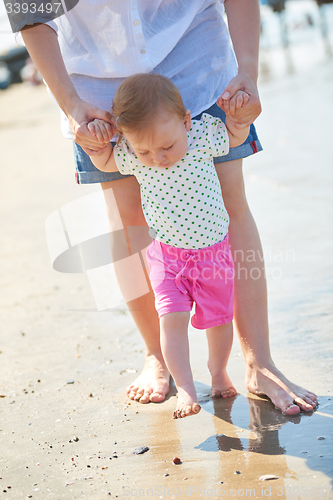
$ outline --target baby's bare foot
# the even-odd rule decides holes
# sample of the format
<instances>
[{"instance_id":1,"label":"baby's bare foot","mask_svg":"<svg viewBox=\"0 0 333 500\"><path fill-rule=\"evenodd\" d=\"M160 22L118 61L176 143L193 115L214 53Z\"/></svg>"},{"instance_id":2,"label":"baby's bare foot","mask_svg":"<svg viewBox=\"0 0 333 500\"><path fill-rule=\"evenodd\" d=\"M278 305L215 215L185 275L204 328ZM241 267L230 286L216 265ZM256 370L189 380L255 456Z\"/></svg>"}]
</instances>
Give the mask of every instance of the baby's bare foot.
<instances>
[{"instance_id":1,"label":"baby's bare foot","mask_svg":"<svg viewBox=\"0 0 333 500\"><path fill-rule=\"evenodd\" d=\"M219 368L217 372L213 373L213 371L210 367L210 363L208 361L208 368L210 369L212 378L212 398L215 399L226 398L230 398L236 396L237 392L232 383L225 369Z\"/></svg>"},{"instance_id":2,"label":"baby's bare foot","mask_svg":"<svg viewBox=\"0 0 333 500\"><path fill-rule=\"evenodd\" d=\"M215 399L226 398L230 398L236 396L237 392L235 388L232 386L225 390L220 388L221 387L215 387L213 384L212 389L212 398Z\"/></svg>"},{"instance_id":3,"label":"baby's bare foot","mask_svg":"<svg viewBox=\"0 0 333 500\"><path fill-rule=\"evenodd\" d=\"M201 410L201 406L197 403L193 403L193 405L191 406L186 406L182 408L175 410L173 414L173 418L176 419L182 418L193 415L197 414Z\"/></svg>"},{"instance_id":4,"label":"baby's bare foot","mask_svg":"<svg viewBox=\"0 0 333 500\"><path fill-rule=\"evenodd\" d=\"M151 402L159 403L163 401L169 389L169 373L163 361L152 355L146 357L144 368L139 376L127 389L127 393L130 399L138 401L143 404Z\"/></svg>"},{"instance_id":5,"label":"baby's bare foot","mask_svg":"<svg viewBox=\"0 0 333 500\"><path fill-rule=\"evenodd\" d=\"M178 396L177 407L173 415L174 419L182 418L193 415L197 414L201 410L201 406L198 402L196 393L194 385L185 385L177 388L178 392Z\"/></svg>"}]
</instances>

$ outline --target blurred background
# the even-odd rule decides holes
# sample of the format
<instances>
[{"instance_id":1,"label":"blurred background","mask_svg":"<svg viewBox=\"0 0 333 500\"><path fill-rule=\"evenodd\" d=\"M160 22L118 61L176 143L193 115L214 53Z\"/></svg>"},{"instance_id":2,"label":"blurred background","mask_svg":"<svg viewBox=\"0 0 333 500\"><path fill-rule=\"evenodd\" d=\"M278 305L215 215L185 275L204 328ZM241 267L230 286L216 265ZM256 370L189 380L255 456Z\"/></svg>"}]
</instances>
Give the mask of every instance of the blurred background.
<instances>
[{"instance_id":1,"label":"blurred background","mask_svg":"<svg viewBox=\"0 0 333 500\"><path fill-rule=\"evenodd\" d=\"M333 4L331 0L261 0L261 80L266 80L290 72L301 70L318 61L333 55ZM35 85L41 84L41 79L25 49L17 45L11 32L5 9L5 2L0 4L0 89L4 90L13 84L25 82Z\"/></svg>"}]
</instances>

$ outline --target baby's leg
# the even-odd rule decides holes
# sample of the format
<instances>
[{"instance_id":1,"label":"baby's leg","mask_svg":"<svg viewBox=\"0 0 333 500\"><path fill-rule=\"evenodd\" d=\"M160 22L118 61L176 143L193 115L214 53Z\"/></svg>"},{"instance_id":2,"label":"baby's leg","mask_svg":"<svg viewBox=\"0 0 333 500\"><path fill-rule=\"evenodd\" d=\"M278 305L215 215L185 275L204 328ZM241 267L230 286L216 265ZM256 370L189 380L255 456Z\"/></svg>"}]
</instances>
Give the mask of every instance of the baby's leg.
<instances>
[{"instance_id":1,"label":"baby's leg","mask_svg":"<svg viewBox=\"0 0 333 500\"><path fill-rule=\"evenodd\" d=\"M206 330L207 337L208 341L209 353L208 367L212 377L212 398L226 398L235 396L237 392L233 386L229 377L226 371L226 368L232 346L233 336L233 331L232 322L226 324L210 328Z\"/></svg>"},{"instance_id":2,"label":"baby's leg","mask_svg":"<svg viewBox=\"0 0 333 500\"><path fill-rule=\"evenodd\" d=\"M174 413L174 418L181 418L198 413L201 408L198 401L191 371L189 355L188 326L190 316L190 312L176 312L163 315L160 319L161 343L162 352L167 366L175 382L178 392L178 399L176 411Z\"/></svg>"}]
</instances>

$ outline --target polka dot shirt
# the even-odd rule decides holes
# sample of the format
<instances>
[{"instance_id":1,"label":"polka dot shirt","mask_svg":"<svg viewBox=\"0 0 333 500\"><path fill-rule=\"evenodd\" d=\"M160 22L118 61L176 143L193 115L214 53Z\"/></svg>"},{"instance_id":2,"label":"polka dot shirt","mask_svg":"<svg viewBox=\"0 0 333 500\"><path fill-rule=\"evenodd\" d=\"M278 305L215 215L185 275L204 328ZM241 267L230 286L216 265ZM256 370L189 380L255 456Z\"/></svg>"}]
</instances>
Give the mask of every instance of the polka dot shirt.
<instances>
[{"instance_id":1,"label":"polka dot shirt","mask_svg":"<svg viewBox=\"0 0 333 500\"><path fill-rule=\"evenodd\" d=\"M229 150L227 131L223 122L218 118L203 113L200 121L192 121L192 127L188 134L188 146L187 153L178 163L166 168L145 166L137 158L126 138L122 138L119 144L114 149L114 158L121 174L135 174L141 188L141 197L143 210L152 237L169 245L180 248L194 249L205 248L223 240L228 232L229 218L223 202L220 185L213 162L213 158L227 154Z\"/></svg>"}]
</instances>

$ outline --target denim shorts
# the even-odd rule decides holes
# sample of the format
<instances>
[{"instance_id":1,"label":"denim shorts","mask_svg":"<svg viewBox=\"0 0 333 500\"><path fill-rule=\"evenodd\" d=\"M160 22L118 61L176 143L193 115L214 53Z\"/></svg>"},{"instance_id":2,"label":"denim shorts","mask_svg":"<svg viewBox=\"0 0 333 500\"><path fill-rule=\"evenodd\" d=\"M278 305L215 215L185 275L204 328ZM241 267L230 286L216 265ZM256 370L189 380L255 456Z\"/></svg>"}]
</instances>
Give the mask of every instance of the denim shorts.
<instances>
[{"instance_id":1,"label":"denim shorts","mask_svg":"<svg viewBox=\"0 0 333 500\"><path fill-rule=\"evenodd\" d=\"M82 148L74 142L74 154L76 171L75 175L76 181L79 184L101 183L115 180L131 176L132 175L123 175L118 172L103 172L99 170L94 166L89 157L82 149ZM249 134L245 142L241 145L235 148L231 148L228 154L220 157L214 158L214 163L220 163L247 157L262 150L262 147L258 138L254 125L252 123ZM226 114L215 104L192 119L199 120L203 112L219 118L224 122Z\"/></svg>"}]
</instances>

